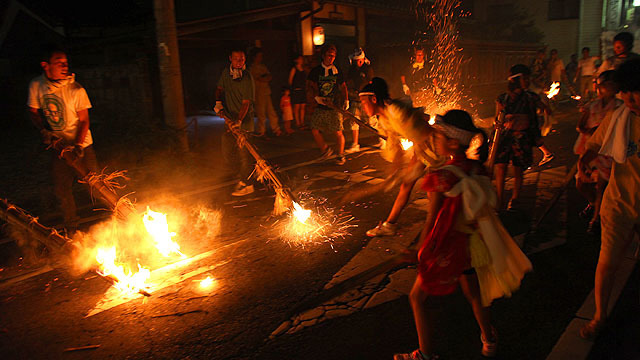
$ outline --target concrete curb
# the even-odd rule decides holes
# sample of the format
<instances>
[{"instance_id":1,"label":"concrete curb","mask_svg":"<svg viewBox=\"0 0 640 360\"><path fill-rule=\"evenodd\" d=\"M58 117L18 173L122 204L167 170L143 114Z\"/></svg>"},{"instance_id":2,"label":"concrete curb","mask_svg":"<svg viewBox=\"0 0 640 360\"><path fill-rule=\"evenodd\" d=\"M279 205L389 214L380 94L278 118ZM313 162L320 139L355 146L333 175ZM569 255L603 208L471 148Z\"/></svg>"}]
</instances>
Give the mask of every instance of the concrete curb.
<instances>
[{"instance_id":1,"label":"concrete curb","mask_svg":"<svg viewBox=\"0 0 640 360\"><path fill-rule=\"evenodd\" d=\"M595 310L595 304L594 291L592 290L559 339L546 359L549 360L562 360L571 359L573 360L586 359L589 355L594 343L580 338L579 331L582 326L592 319L592 316ZM640 245L634 240L627 250L627 254L624 258L617 272L609 303L608 313L610 314L615 306L627 282L630 275L633 271L637 261L634 255L635 248Z\"/></svg>"}]
</instances>

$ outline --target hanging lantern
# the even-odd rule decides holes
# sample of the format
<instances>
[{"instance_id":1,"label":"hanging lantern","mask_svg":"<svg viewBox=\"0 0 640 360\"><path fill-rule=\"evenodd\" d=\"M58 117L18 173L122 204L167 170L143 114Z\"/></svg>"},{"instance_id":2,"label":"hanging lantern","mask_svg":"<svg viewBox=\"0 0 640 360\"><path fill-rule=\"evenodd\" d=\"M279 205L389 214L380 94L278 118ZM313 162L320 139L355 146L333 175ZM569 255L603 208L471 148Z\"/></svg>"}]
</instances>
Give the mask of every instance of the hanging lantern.
<instances>
[{"instance_id":1,"label":"hanging lantern","mask_svg":"<svg viewBox=\"0 0 640 360\"><path fill-rule=\"evenodd\" d=\"M315 26L313 29L313 44L317 46L323 45L325 41L324 28L321 26Z\"/></svg>"}]
</instances>

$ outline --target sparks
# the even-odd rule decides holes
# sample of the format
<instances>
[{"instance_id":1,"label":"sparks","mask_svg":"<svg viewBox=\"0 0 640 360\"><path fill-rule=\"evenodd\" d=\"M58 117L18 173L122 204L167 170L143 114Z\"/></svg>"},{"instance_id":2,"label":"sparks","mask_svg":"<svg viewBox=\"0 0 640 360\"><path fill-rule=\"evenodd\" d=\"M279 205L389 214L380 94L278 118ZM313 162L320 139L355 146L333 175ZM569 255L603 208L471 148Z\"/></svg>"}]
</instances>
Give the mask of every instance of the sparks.
<instances>
[{"instance_id":1,"label":"sparks","mask_svg":"<svg viewBox=\"0 0 640 360\"><path fill-rule=\"evenodd\" d=\"M433 42L428 59L430 68L426 77L423 88L411 94L414 106L423 107L426 113L432 114L443 113L448 109L461 108L462 104L469 99L463 80L463 65L468 60L463 56L462 49L458 44L458 19L467 15L460 8L461 0L418 0L415 9L418 22L425 26L431 35L428 43ZM414 41L414 45L420 45L421 39Z\"/></svg>"},{"instance_id":2,"label":"sparks","mask_svg":"<svg viewBox=\"0 0 640 360\"><path fill-rule=\"evenodd\" d=\"M333 246L334 241L340 238L344 238L349 235L348 229L357 226L353 224L354 217L341 211L336 211L326 205L326 199L313 199L307 195L305 202L313 207L313 211L309 210L307 219L303 222L298 218L294 210L289 212L286 218L278 221L272 225L276 233L276 237L284 241L293 247L303 247L328 242ZM299 205L300 209L304 207Z\"/></svg>"},{"instance_id":3,"label":"sparks","mask_svg":"<svg viewBox=\"0 0 640 360\"><path fill-rule=\"evenodd\" d=\"M549 91L545 92L547 94L547 98L550 99L557 95L559 93L560 89L560 83L558 82L554 82L550 87Z\"/></svg>"}]
</instances>

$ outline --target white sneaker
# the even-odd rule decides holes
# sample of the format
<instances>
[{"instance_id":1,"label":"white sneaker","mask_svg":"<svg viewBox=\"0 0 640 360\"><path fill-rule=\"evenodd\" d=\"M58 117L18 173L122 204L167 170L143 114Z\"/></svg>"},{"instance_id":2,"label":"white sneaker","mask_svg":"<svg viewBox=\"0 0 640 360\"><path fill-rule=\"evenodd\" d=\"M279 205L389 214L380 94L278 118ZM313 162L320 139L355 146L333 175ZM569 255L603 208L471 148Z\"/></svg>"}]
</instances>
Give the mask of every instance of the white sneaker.
<instances>
[{"instance_id":1,"label":"white sneaker","mask_svg":"<svg viewBox=\"0 0 640 360\"><path fill-rule=\"evenodd\" d=\"M335 161L337 165L344 165L346 163L346 159L345 159L344 155L338 155Z\"/></svg>"},{"instance_id":2,"label":"white sneaker","mask_svg":"<svg viewBox=\"0 0 640 360\"><path fill-rule=\"evenodd\" d=\"M241 181L236 185L236 186L233 192L232 191L232 196L244 196L253 193L255 190L253 185L248 185Z\"/></svg>"},{"instance_id":3,"label":"white sneaker","mask_svg":"<svg viewBox=\"0 0 640 360\"><path fill-rule=\"evenodd\" d=\"M370 237L387 236L392 236L396 234L397 228L397 224L395 224L389 223L385 221L378 224L375 228L371 229L366 232L366 235Z\"/></svg>"},{"instance_id":4,"label":"white sneaker","mask_svg":"<svg viewBox=\"0 0 640 360\"><path fill-rule=\"evenodd\" d=\"M360 151L360 145L358 144L352 144L352 146L344 151L347 153L352 153Z\"/></svg>"}]
</instances>

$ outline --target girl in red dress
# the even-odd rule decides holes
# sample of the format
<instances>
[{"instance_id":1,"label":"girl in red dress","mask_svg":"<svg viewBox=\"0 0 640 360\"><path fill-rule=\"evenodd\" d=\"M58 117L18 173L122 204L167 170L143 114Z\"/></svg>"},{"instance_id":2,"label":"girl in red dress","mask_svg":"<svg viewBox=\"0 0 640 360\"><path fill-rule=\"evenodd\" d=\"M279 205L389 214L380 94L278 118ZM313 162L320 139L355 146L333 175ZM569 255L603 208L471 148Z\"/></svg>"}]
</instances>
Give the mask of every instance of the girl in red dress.
<instances>
[{"instance_id":1,"label":"girl in red dress","mask_svg":"<svg viewBox=\"0 0 640 360\"><path fill-rule=\"evenodd\" d=\"M497 337L490 320L489 305L494 298L508 296L517 288L524 273L531 269L531 264L501 225L494 212L496 196L482 163L487 157L486 135L474 125L469 114L461 110L451 110L442 117L438 117L434 125L434 145L437 153L450 159L445 165L427 174L422 187L428 192L429 202L428 216L417 249L418 275L410 295L410 301L414 315L420 347L412 353L394 355L396 360L413 360L436 359L430 342L433 325L429 312L425 305L428 296L452 294L459 283L465 296L473 308L473 312L481 331L482 354L487 357L495 357ZM476 143L479 138L481 145L478 149L480 161L467 158L466 153L470 143Z\"/></svg>"}]
</instances>

